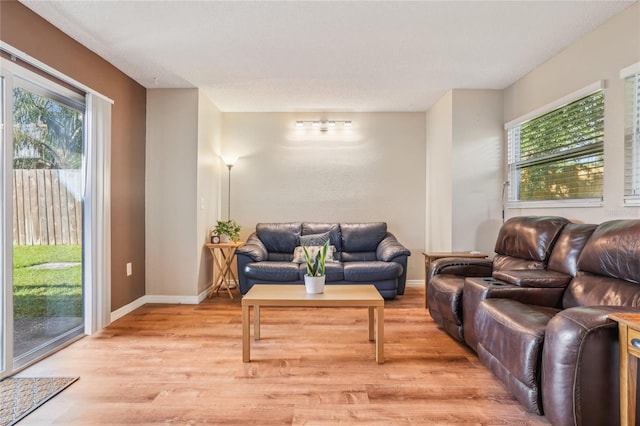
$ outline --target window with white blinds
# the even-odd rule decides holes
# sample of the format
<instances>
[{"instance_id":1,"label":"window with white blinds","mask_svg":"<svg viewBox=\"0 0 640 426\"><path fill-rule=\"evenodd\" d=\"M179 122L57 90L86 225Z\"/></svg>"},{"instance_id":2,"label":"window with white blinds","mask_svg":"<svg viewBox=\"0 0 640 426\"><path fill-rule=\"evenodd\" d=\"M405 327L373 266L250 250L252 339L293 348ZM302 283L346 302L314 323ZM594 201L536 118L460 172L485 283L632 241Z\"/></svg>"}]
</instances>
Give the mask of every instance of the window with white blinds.
<instances>
[{"instance_id":1,"label":"window with white blinds","mask_svg":"<svg viewBox=\"0 0 640 426\"><path fill-rule=\"evenodd\" d=\"M601 85L597 85L595 90L581 90L572 100L563 99L561 105L552 107L507 124L509 181L509 201L511 205L518 204L522 207L547 202L601 202L603 192L604 158L604 94ZM585 91L592 92L585 95Z\"/></svg>"},{"instance_id":2,"label":"window with white blinds","mask_svg":"<svg viewBox=\"0 0 640 426\"><path fill-rule=\"evenodd\" d=\"M624 190L625 198L625 204L632 205L640 205L640 62L621 71L621 76L624 80L625 90L625 130L624 134L625 154L625 186Z\"/></svg>"}]
</instances>

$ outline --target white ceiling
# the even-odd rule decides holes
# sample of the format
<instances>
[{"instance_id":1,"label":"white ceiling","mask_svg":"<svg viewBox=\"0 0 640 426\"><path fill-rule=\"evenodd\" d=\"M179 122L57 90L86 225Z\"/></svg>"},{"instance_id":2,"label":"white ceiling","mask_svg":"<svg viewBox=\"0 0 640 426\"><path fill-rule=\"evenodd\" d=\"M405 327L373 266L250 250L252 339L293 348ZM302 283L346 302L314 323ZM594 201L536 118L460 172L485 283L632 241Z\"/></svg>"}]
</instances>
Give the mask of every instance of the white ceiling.
<instances>
[{"instance_id":1,"label":"white ceiling","mask_svg":"<svg viewBox=\"0 0 640 426\"><path fill-rule=\"evenodd\" d=\"M347 1L122 1L21 0L25 5L104 58L147 88L203 88L221 111L425 111L450 88L505 88L554 55L634 2L630 1Z\"/></svg>"}]
</instances>

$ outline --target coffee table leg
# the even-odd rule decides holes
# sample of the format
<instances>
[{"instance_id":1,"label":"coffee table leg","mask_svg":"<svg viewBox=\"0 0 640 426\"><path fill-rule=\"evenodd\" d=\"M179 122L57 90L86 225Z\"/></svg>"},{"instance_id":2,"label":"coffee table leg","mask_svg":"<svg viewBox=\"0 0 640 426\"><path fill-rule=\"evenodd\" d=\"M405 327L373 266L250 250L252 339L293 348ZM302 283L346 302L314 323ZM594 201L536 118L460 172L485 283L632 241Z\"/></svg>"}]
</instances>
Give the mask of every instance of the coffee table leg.
<instances>
[{"instance_id":1,"label":"coffee table leg","mask_svg":"<svg viewBox=\"0 0 640 426\"><path fill-rule=\"evenodd\" d=\"M376 357L377 364L380 364L384 363L384 306L380 306L376 308Z\"/></svg>"},{"instance_id":2,"label":"coffee table leg","mask_svg":"<svg viewBox=\"0 0 640 426\"><path fill-rule=\"evenodd\" d=\"M253 310L254 314L254 340L260 340L260 307L259 305L255 305Z\"/></svg>"},{"instance_id":3,"label":"coffee table leg","mask_svg":"<svg viewBox=\"0 0 640 426\"><path fill-rule=\"evenodd\" d=\"M249 310L249 306L243 304L242 307L242 352L243 362L250 362L250 337Z\"/></svg>"},{"instance_id":4,"label":"coffee table leg","mask_svg":"<svg viewBox=\"0 0 640 426\"><path fill-rule=\"evenodd\" d=\"M369 308L368 306L368 317L369 337L369 341L374 341L375 339L374 317L374 307L370 306Z\"/></svg>"}]
</instances>

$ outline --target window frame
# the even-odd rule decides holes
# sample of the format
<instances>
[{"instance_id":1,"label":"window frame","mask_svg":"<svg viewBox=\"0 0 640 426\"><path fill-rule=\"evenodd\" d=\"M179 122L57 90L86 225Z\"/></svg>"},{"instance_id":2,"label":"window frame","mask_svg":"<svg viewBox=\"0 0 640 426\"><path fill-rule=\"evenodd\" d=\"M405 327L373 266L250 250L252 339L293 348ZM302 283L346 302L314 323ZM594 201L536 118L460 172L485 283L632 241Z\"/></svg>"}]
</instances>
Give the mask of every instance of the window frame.
<instances>
[{"instance_id":1,"label":"window frame","mask_svg":"<svg viewBox=\"0 0 640 426\"><path fill-rule=\"evenodd\" d=\"M506 202L506 207L511 209L534 208L591 207L599 207L603 206L604 191L602 197L556 199L538 200L517 200L513 199L519 185L513 184L514 174L508 157L509 147L509 133L510 129L521 125L531 120L538 118L597 92L602 91L604 96L604 90L606 87L606 80L599 80L565 96L504 124L505 134L505 145L506 149L505 160L506 174L507 176L506 183L509 187L508 191L508 198ZM603 142L603 154L604 152L604 140Z\"/></svg>"},{"instance_id":2,"label":"window frame","mask_svg":"<svg viewBox=\"0 0 640 426\"><path fill-rule=\"evenodd\" d=\"M640 182L632 183L632 189L636 192L633 194L627 194L627 174L640 176L640 148L634 152L633 143L627 140L628 136L634 139L640 140L640 61L625 68L620 71L620 79L623 80L624 92L624 113L625 117L624 130L624 161L625 161L623 186L624 202L624 206L640 206ZM636 89L635 100L632 111L627 111L627 79L635 78L634 88ZM636 119L631 124L631 133L629 134L628 121L627 123L628 113ZM633 146L629 149L628 142ZM627 169L630 162L631 170Z\"/></svg>"}]
</instances>

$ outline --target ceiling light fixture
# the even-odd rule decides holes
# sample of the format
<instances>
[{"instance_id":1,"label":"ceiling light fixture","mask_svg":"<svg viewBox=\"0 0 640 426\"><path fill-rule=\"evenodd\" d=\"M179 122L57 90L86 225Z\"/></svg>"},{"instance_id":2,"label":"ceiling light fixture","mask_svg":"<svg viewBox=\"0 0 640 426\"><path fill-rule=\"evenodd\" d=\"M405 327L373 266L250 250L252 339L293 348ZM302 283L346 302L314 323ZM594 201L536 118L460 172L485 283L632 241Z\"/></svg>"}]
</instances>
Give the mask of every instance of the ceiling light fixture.
<instances>
[{"instance_id":1,"label":"ceiling light fixture","mask_svg":"<svg viewBox=\"0 0 640 426\"><path fill-rule=\"evenodd\" d=\"M352 121L304 121L300 120L296 122L296 129L304 129L305 127L309 127L313 129L318 129L323 132L336 129L341 127L347 129L352 128Z\"/></svg>"}]
</instances>

